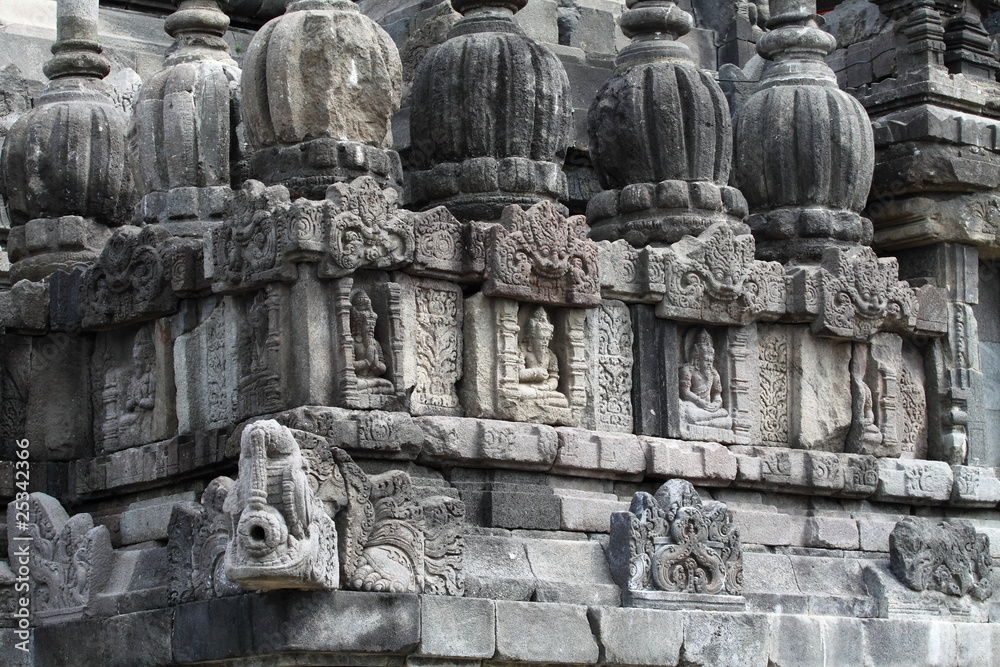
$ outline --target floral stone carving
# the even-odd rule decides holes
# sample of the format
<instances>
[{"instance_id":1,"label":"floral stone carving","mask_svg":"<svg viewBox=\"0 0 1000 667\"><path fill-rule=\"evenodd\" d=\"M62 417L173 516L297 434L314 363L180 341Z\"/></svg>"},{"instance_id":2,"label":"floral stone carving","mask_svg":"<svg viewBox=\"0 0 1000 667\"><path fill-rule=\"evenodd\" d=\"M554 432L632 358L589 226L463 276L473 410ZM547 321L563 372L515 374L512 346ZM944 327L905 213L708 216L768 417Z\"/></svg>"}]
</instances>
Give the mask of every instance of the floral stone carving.
<instances>
[{"instance_id":1,"label":"floral stone carving","mask_svg":"<svg viewBox=\"0 0 1000 667\"><path fill-rule=\"evenodd\" d=\"M980 600L986 600L994 592L991 579L992 567L988 536L976 531L970 522L962 520L942 520L935 523L931 520L907 517L897 523L889 537L890 569L900 581L910 588L918 591L935 590L953 596L969 595Z\"/></svg>"},{"instance_id":2,"label":"floral stone carving","mask_svg":"<svg viewBox=\"0 0 1000 667\"><path fill-rule=\"evenodd\" d=\"M723 502L703 501L690 483L682 479L672 479L662 485L653 496L644 492L634 494L629 511L612 513L609 552L612 576L625 592L625 605L670 608L683 604L719 608L742 606L742 551L739 534L732 514Z\"/></svg>"},{"instance_id":3,"label":"floral stone carving","mask_svg":"<svg viewBox=\"0 0 1000 667\"><path fill-rule=\"evenodd\" d=\"M462 568L464 505L455 498L440 496L422 497L405 471L390 471L369 477L345 451L329 444L327 438L284 427L271 419L250 424L242 435L240 476L223 505L231 520L225 573L229 580L251 589L312 588L464 595Z\"/></svg>"},{"instance_id":4,"label":"floral stone carving","mask_svg":"<svg viewBox=\"0 0 1000 667\"><path fill-rule=\"evenodd\" d=\"M83 615L95 598L108 584L112 571L114 558L108 530L105 526L95 526L91 514L83 513L70 517L57 499L46 494L34 492L25 499L8 504L8 550L13 563L19 554L28 553L30 565L30 595L32 616L39 619Z\"/></svg>"},{"instance_id":5,"label":"floral stone carving","mask_svg":"<svg viewBox=\"0 0 1000 667\"><path fill-rule=\"evenodd\" d=\"M485 294L563 306L592 307L601 303L596 244L586 238L587 228L584 216L564 217L549 201L542 201L526 211L516 205L505 207L499 225L493 227L486 243L487 258Z\"/></svg>"},{"instance_id":6,"label":"floral stone carving","mask_svg":"<svg viewBox=\"0 0 1000 667\"><path fill-rule=\"evenodd\" d=\"M802 267L790 269L788 275L789 314L811 318L813 332L819 335L865 341L879 331L893 331L899 333L912 333L917 325L919 304L915 290L898 278L898 262L894 257L879 258L869 246L859 246L846 249L833 247L824 250L820 267Z\"/></svg>"}]
</instances>

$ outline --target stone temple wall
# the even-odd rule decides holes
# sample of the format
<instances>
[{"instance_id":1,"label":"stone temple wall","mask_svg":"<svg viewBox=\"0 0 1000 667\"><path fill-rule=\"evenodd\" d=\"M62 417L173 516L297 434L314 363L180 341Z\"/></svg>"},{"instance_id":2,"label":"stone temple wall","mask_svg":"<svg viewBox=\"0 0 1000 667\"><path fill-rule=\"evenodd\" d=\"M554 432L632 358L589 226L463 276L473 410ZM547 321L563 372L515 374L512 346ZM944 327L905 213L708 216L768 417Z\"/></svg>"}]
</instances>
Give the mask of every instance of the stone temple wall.
<instances>
[{"instance_id":1,"label":"stone temple wall","mask_svg":"<svg viewBox=\"0 0 1000 667\"><path fill-rule=\"evenodd\" d=\"M0 664L34 665L991 665L1000 653L993 556L1000 556L1000 203L999 6L989 0L847 0L817 4L814 0L288 0L29 0L0 6L0 493Z\"/></svg>"}]
</instances>

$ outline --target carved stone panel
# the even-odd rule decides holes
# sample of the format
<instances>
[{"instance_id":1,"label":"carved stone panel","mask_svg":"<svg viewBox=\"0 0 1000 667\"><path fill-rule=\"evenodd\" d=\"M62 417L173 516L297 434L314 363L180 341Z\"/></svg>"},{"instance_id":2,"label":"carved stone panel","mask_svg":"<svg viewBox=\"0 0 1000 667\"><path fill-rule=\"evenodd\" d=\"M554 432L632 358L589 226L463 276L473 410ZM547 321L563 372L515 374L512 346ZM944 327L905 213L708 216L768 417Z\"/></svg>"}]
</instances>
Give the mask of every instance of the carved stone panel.
<instances>
[{"instance_id":1,"label":"carved stone panel","mask_svg":"<svg viewBox=\"0 0 1000 667\"><path fill-rule=\"evenodd\" d=\"M587 408L581 426L600 431L632 433L633 427L631 394L632 390L633 336L631 319L628 307L620 301L605 300L599 307L587 312L586 326L588 381L590 388L587 398Z\"/></svg>"},{"instance_id":2,"label":"carved stone panel","mask_svg":"<svg viewBox=\"0 0 1000 667\"><path fill-rule=\"evenodd\" d=\"M790 342L782 327L775 325L759 325L758 330L758 360L760 372L760 407L761 419L760 428L762 445L785 447L789 444L789 392L791 384L789 361L790 361Z\"/></svg>"},{"instance_id":3,"label":"carved stone panel","mask_svg":"<svg viewBox=\"0 0 1000 667\"><path fill-rule=\"evenodd\" d=\"M638 417L637 432L646 435L734 444L748 444L758 438L760 433L759 368L756 326L709 329L701 326L685 327L674 322L653 317L642 307L636 306L638 318L634 319L637 381L634 400Z\"/></svg>"},{"instance_id":4,"label":"carved stone panel","mask_svg":"<svg viewBox=\"0 0 1000 667\"><path fill-rule=\"evenodd\" d=\"M597 245L588 238L585 216L564 217L549 201L543 201L525 211L515 204L504 209L499 225L493 226L486 240L486 284L483 292L489 296L512 298L556 306L593 307L600 303Z\"/></svg>"},{"instance_id":5,"label":"carved stone panel","mask_svg":"<svg viewBox=\"0 0 1000 667\"><path fill-rule=\"evenodd\" d=\"M173 371L173 345L164 321L156 321L131 330L120 330L98 334L92 360L93 371L91 376L95 442L99 450L115 451L170 438L176 431L175 401Z\"/></svg>"},{"instance_id":6,"label":"carved stone panel","mask_svg":"<svg viewBox=\"0 0 1000 667\"><path fill-rule=\"evenodd\" d=\"M587 366L584 345L585 311L576 309L559 309L505 299L492 298L479 294L465 301L465 340L463 402L470 416L573 426L577 424L586 405Z\"/></svg>"},{"instance_id":7,"label":"carved stone panel","mask_svg":"<svg viewBox=\"0 0 1000 667\"><path fill-rule=\"evenodd\" d=\"M623 589L625 605L667 608L702 605L709 608L742 607L743 564L740 537L732 514L724 503L703 500L691 484L683 479L672 479L661 486L654 496L644 492L634 494L629 511L612 513L608 553L613 579Z\"/></svg>"},{"instance_id":8,"label":"carved stone panel","mask_svg":"<svg viewBox=\"0 0 1000 667\"><path fill-rule=\"evenodd\" d=\"M56 498L37 492L20 501L8 504L8 553L12 562L18 562L19 555L27 554L29 563L29 584L32 618L40 620L55 618L78 617L89 613L88 607L108 584L115 563L108 529L104 526L95 526L91 514L81 513L70 517Z\"/></svg>"},{"instance_id":9,"label":"carved stone panel","mask_svg":"<svg viewBox=\"0 0 1000 667\"><path fill-rule=\"evenodd\" d=\"M923 358L920 350L905 340L902 346L902 362L898 381L899 395L900 428L899 435L901 452L900 458L926 459L928 450L928 420L925 371Z\"/></svg>"},{"instance_id":10,"label":"carved stone panel","mask_svg":"<svg viewBox=\"0 0 1000 667\"><path fill-rule=\"evenodd\" d=\"M220 428L235 422L237 409L237 359L240 337L235 314L237 297L223 297L213 296L186 306L197 312L200 320L191 330L180 335L174 340L174 358L178 427L179 434L189 434L201 430Z\"/></svg>"},{"instance_id":11,"label":"carved stone panel","mask_svg":"<svg viewBox=\"0 0 1000 667\"><path fill-rule=\"evenodd\" d=\"M852 425L846 443L846 451L883 457L898 457L901 451L899 433L902 428L900 406L899 380L902 363L902 342L898 335L890 334L876 334L868 345L855 343L851 363Z\"/></svg>"},{"instance_id":12,"label":"carved stone panel","mask_svg":"<svg viewBox=\"0 0 1000 667\"><path fill-rule=\"evenodd\" d=\"M410 412L417 416L430 415L462 416L462 411L455 385L462 376L462 327L464 299L461 287L448 282L428 279L415 279L398 273L393 278L402 288L401 300L407 340L406 347L413 352L406 357L406 386L415 386L410 398Z\"/></svg>"},{"instance_id":13,"label":"carved stone panel","mask_svg":"<svg viewBox=\"0 0 1000 667\"><path fill-rule=\"evenodd\" d=\"M993 593L992 564L988 537L976 531L969 521L952 519L935 522L915 517L907 517L896 524L889 537L890 569L906 586L918 591L935 590L953 596L970 595L982 601Z\"/></svg>"}]
</instances>

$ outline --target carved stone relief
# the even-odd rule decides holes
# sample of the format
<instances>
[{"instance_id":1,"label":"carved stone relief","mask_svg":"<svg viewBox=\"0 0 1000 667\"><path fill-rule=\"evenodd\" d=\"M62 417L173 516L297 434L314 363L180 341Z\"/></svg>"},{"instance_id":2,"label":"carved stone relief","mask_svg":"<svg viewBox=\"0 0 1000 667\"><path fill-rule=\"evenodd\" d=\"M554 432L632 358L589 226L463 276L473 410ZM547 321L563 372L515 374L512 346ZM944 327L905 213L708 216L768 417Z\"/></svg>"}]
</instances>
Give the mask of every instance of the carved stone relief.
<instances>
[{"instance_id":1,"label":"carved stone relief","mask_svg":"<svg viewBox=\"0 0 1000 667\"><path fill-rule=\"evenodd\" d=\"M992 566L988 537L976 531L970 522L955 519L935 521L913 517L907 517L896 524L889 538L890 556L890 569L906 586L918 591L935 590L953 596L970 595L981 600L987 599L993 593Z\"/></svg>"},{"instance_id":2,"label":"carved stone relief","mask_svg":"<svg viewBox=\"0 0 1000 667\"><path fill-rule=\"evenodd\" d=\"M406 355L406 385L415 387L410 396L410 412L415 415L434 415L461 416L462 411L455 385L462 376L462 328L464 301L462 289L452 283L430 279L412 278L403 274L395 274L393 278L402 288L401 300L407 340L405 348L413 352Z\"/></svg>"},{"instance_id":3,"label":"carved stone relief","mask_svg":"<svg viewBox=\"0 0 1000 667\"><path fill-rule=\"evenodd\" d=\"M922 355L916 347L904 341L902 348L902 364L898 382L900 399L900 434L901 458L926 459L928 450L928 424L925 371Z\"/></svg>"},{"instance_id":4,"label":"carved stone relief","mask_svg":"<svg viewBox=\"0 0 1000 667\"><path fill-rule=\"evenodd\" d=\"M739 533L732 514L724 503L703 500L691 484L683 479L673 479L662 485L654 496L644 492L634 494L629 511L612 513L610 542L608 549L612 575L624 592L626 605L668 608L690 605L742 606L743 571L742 550ZM734 596L730 599L698 600L702 597Z\"/></svg>"},{"instance_id":5,"label":"carved stone relief","mask_svg":"<svg viewBox=\"0 0 1000 667\"><path fill-rule=\"evenodd\" d=\"M763 445L786 447L789 441L789 423L788 412L790 383L789 372L789 341L779 327L762 325L758 327L760 380L761 438Z\"/></svg>"},{"instance_id":6,"label":"carved stone relief","mask_svg":"<svg viewBox=\"0 0 1000 667\"><path fill-rule=\"evenodd\" d=\"M209 483L202 495L200 503L187 503L174 505L168 529L168 554L171 568L169 601L174 604L225 596L239 593L241 589L227 578L225 570L225 556L230 534L230 517L224 510L224 503L233 486L233 480L227 477L218 477Z\"/></svg>"},{"instance_id":7,"label":"carved stone relief","mask_svg":"<svg viewBox=\"0 0 1000 667\"><path fill-rule=\"evenodd\" d=\"M582 426L601 431L633 433L632 400L633 333L628 307L620 301L605 300L599 307L587 312L586 327L589 384L590 390L587 397L588 407Z\"/></svg>"},{"instance_id":8,"label":"carved stone relief","mask_svg":"<svg viewBox=\"0 0 1000 667\"><path fill-rule=\"evenodd\" d=\"M545 306L489 297L480 294L466 300L463 401L469 416L575 426L586 406L587 369L584 342L585 311L577 309L550 309Z\"/></svg>"},{"instance_id":9,"label":"carved stone relief","mask_svg":"<svg viewBox=\"0 0 1000 667\"><path fill-rule=\"evenodd\" d=\"M237 364L237 416L244 417L265 413L280 409L282 398L281 380L279 374L281 357L280 308L283 292L278 285L272 284L252 295L237 297L232 302L236 307L238 315Z\"/></svg>"},{"instance_id":10,"label":"carved stone relief","mask_svg":"<svg viewBox=\"0 0 1000 667\"><path fill-rule=\"evenodd\" d=\"M232 522L226 559L226 577L251 589L312 588L461 595L465 592L462 570L464 507L459 500L445 496L420 496L407 473L395 470L368 476L343 450L329 444L325 438L287 428L270 419L248 425L242 436L240 476L223 505Z\"/></svg>"},{"instance_id":11,"label":"carved stone relief","mask_svg":"<svg viewBox=\"0 0 1000 667\"><path fill-rule=\"evenodd\" d=\"M114 451L169 438L176 428L176 422L173 389L173 347L160 322L143 325L131 332L109 332L98 335L93 357L93 366L95 371L92 375L95 441L104 451Z\"/></svg>"},{"instance_id":12,"label":"carved stone relief","mask_svg":"<svg viewBox=\"0 0 1000 667\"><path fill-rule=\"evenodd\" d=\"M18 510L18 502L8 504L8 552L12 558L21 550L28 549L30 568L30 594L32 617L39 619L74 617L86 614L88 607L109 582L114 562L109 532L105 526L95 526L91 514L81 513L70 517L56 498L36 492L27 497L27 513Z\"/></svg>"}]
</instances>

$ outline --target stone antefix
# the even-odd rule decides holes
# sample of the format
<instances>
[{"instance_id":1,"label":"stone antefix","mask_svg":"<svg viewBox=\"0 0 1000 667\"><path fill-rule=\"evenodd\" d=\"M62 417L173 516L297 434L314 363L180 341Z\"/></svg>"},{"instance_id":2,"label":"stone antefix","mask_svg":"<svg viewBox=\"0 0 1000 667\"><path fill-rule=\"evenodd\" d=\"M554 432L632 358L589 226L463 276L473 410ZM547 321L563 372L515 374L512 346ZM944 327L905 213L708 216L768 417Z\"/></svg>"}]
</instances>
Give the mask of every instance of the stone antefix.
<instances>
[{"instance_id":1,"label":"stone antefix","mask_svg":"<svg viewBox=\"0 0 1000 667\"><path fill-rule=\"evenodd\" d=\"M58 500L46 494L35 492L19 503L12 502L8 506L8 551L14 563L14 554L27 547L29 555L29 590L32 614L42 621L78 617L93 613L92 604L109 583L114 563L114 556L108 529L104 526L95 526L90 514L82 513L69 516Z\"/></svg>"},{"instance_id":2,"label":"stone antefix","mask_svg":"<svg viewBox=\"0 0 1000 667\"><path fill-rule=\"evenodd\" d=\"M3 186L13 225L9 238L12 283L23 278L38 280L55 271L93 263L114 227L129 221L136 200L131 155L127 148L125 115L113 103L103 80L111 69L98 38L98 0L58 3L58 40L52 48L54 56L43 68L50 80L39 99L39 105L18 118L7 134L2 158Z\"/></svg>"},{"instance_id":3,"label":"stone antefix","mask_svg":"<svg viewBox=\"0 0 1000 667\"><path fill-rule=\"evenodd\" d=\"M612 513L611 534L608 550L613 577L622 589L626 605L666 609L679 608L713 609L742 608L743 555L738 528L725 503L703 500L691 484L685 480L675 479L664 483L653 496L642 491L634 495L628 512Z\"/></svg>"},{"instance_id":4,"label":"stone antefix","mask_svg":"<svg viewBox=\"0 0 1000 667\"><path fill-rule=\"evenodd\" d=\"M908 517L896 524L889 538L890 569L905 585L917 591L934 590L954 596L970 595L981 600L989 598L993 592L992 563L988 537L976 531L970 522L959 520L943 520L936 523L929 519Z\"/></svg>"}]
</instances>

